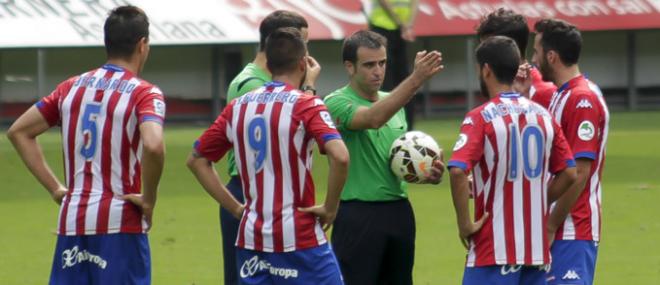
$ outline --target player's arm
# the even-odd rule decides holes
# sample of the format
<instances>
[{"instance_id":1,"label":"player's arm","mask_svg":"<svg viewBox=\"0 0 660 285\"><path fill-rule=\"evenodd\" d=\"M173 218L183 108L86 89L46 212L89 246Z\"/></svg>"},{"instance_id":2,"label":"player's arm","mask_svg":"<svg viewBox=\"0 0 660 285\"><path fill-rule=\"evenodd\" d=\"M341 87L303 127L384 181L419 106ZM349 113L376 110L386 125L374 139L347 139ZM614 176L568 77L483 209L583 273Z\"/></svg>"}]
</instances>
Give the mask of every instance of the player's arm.
<instances>
[{"instance_id":1,"label":"player's arm","mask_svg":"<svg viewBox=\"0 0 660 285\"><path fill-rule=\"evenodd\" d=\"M590 168L590 161L585 159L579 158L574 161L574 155L562 131L557 122L553 120L552 123L555 135L550 156L550 171L555 174L548 188L548 203L550 204L556 201L555 207L549 215L546 227L549 242L552 242L557 229L564 221L570 212L573 206L579 197L585 185Z\"/></svg>"},{"instance_id":2,"label":"player's arm","mask_svg":"<svg viewBox=\"0 0 660 285\"><path fill-rule=\"evenodd\" d=\"M153 212L156 203L158 187L164 165L165 148L163 141L163 131L162 122L150 121L144 121L139 127L141 138L143 144L142 149L142 156L141 160L142 168L142 192L139 194L132 194L124 195L123 198L131 202L141 208L143 216L147 223L147 231L151 228Z\"/></svg>"},{"instance_id":3,"label":"player's arm","mask_svg":"<svg viewBox=\"0 0 660 285\"><path fill-rule=\"evenodd\" d=\"M329 162L328 185L325 202L321 205L318 205L306 208L300 208L299 211L312 213L319 217L323 229L326 230L333 224L337 213L341 193L343 188L348 174L349 158L349 153L342 139L334 139L325 143L324 148Z\"/></svg>"},{"instance_id":4,"label":"player's arm","mask_svg":"<svg viewBox=\"0 0 660 285\"><path fill-rule=\"evenodd\" d=\"M471 193L470 189L472 186L468 175L472 170L475 163L482 157L484 149L484 123L478 118L469 113L463 122L458 139L454 147L452 156L448 164L450 179L450 186L452 194L452 198L459 230L459 237L463 245L468 249L470 236L479 231L489 216L489 213L485 213L474 223L469 212L469 201Z\"/></svg>"},{"instance_id":5,"label":"player's arm","mask_svg":"<svg viewBox=\"0 0 660 285\"><path fill-rule=\"evenodd\" d=\"M14 122L7 132L7 137L11 142L24 163L32 174L46 189L56 203L60 204L68 189L58 180L47 163L41 148L37 141L36 137L50 128L50 125L36 107L32 106Z\"/></svg>"},{"instance_id":6,"label":"player's arm","mask_svg":"<svg viewBox=\"0 0 660 285\"><path fill-rule=\"evenodd\" d=\"M453 203L455 210L459 232L459 236L464 246L468 249L468 240L470 236L478 231L482 227L489 215L487 212L477 221L473 222L469 212L469 199L470 193L468 176L464 170L458 167L451 167L450 172L451 188Z\"/></svg>"},{"instance_id":7,"label":"player's arm","mask_svg":"<svg viewBox=\"0 0 660 285\"><path fill-rule=\"evenodd\" d=\"M380 128L396 114L405 104L411 100L417 90L429 79L443 69L441 53L434 51L428 52L423 51L416 54L414 71L401 83L392 91L390 95L376 102L370 107L358 107L355 112L348 128L353 130L374 129Z\"/></svg>"},{"instance_id":8,"label":"player's arm","mask_svg":"<svg viewBox=\"0 0 660 285\"><path fill-rule=\"evenodd\" d=\"M551 242L556 231L565 220L584 189L591 167L591 160L581 158L576 160L576 167L571 167L566 169L554 177L548 189L549 203L556 201L555 206L549 216L547 224L547 231Z\"/></svg>"},{"instance_id":9,"label":"player's arm","mask_svg":"<svg viewBox=\"0 0 660 285\"><path fill-rule=\"evenodd\" d=\"M222 113L216 120L211 127L209 127L195 143L193 152L189 156L187 160L187 166L207 193L234 216L240 220L244 209L244 205L240 204L231 194L222 182L218 174L213 166L213 163L219 161L232 146L232 144L227 136L228 121L231 120L234 101L224 108Z\"/></svg>"},{"instance_id":10,"label":"player's arm","mask_svg":"<svg viewBox=\"0 0 660 285\"><path fill-rule=\"evenodd\" d=\"M316 95L316 87L315 83L321 71L321 67L319 63L311 56L307 55L306 58L307 67L306 72L305 80L303 84L302 88L304 92L310 95Z\"/></svg>"},{"instance_id":11,"label":"player's arm","mask_svg":"<svg viewBox=\"0 0 660 285\"><path fill-rule=\"evenodd\" d=\"M233 215L240 220L245 206L241 204L235 199L224 185L221 180L211 161L201 156L195 152L194 152L189 155L187 162L187 165L198 181L209 195L219 203L223 207L229 211Z\"/></svg>"}]
</instances>

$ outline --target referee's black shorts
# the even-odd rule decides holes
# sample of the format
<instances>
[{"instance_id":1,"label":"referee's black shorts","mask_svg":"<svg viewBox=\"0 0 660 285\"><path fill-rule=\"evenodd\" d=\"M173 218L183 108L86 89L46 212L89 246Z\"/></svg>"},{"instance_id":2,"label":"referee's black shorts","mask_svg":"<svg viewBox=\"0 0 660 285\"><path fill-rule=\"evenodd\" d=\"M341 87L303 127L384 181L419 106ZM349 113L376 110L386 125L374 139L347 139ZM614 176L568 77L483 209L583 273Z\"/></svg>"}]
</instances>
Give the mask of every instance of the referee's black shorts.
<instances>
[{"instance_id":1,"label":"referee's black shorts","mask_svg":"<svg viewBox=\"0 0 660 285\"><path fill-rule=\"evenodd\" d=\"M416 232L414 214L411 206L407 198L402 200L383 202L345 201L340 202L337 216L333 226L332 239L332 245L338 259L346 285L353 285L412 284L412 273L414 261L415 237Z\"/></svg>"}]
</instances>

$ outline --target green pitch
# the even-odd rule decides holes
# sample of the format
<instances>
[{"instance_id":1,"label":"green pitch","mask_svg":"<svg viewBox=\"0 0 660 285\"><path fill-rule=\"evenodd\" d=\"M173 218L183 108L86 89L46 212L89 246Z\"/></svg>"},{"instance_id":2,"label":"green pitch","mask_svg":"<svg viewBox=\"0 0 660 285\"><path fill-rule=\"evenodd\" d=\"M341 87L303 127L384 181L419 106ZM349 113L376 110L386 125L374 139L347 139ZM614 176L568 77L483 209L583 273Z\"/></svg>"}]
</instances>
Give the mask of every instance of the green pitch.
<instances>
[{"instance_id":1,"label":"green pitch","mask_svg":"<svg viewBox=\"0 0 660 285\"><path fill-rule=\"evenodd\" d=\"M660 280L660 220L657 216L660 199L660 112L614 113L612 118L603 187L604 216L602 241L597 265L596 284L658 284ZM149 236L152 252L153 284L222 284L220 240L217 205L198 185L184 165L193 141L201 133L202 128L167 127L166 132L167 159L154 218L154 226ZM44 284L48 281L56 238L54 234L58 208L37 182L30 176L2 133L0 137L0 177L2 182L0 200L0 284ZM415 268L415 284L460 284L465 256L465 252L458 239L447 179L439 186L411 186L410 194L417 221L417 244ZM449 158L453 143L457 136L461 118L421 122L417 128L434 136L445 150L445 159ZM62 168L59 133L53 132L40 137L40 141L54 171L61 177ZM317 196L323 200L327 167L324 157L316 157L314 174L319 190ZM220 172L224 173L224 163L219 163Z\"/></svg>"}]
</instances>

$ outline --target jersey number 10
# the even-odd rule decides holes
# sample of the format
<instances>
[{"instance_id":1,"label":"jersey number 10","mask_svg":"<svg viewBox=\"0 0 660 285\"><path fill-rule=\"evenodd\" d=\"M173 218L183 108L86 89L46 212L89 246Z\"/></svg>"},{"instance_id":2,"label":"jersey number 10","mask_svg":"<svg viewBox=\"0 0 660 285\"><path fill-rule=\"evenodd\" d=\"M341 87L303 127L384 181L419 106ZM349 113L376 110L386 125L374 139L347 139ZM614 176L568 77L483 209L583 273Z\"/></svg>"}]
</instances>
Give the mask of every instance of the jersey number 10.
<instances>
[{"instance_id":1,"label":"jersey number 10","mask_svg":"<svg viewBox=\"0 0 660 285\"><path fill-rule=\"evenodd\" d=\"M543 133L538 125L528 124L523 130L521 135L516 124L510 124L509 127L510 132L509 149L509 173L508 175L509 181L513 181L517 179L520 171L520 149L522 145L522 163L524 171L524 175L529 179L533 179L539 177L543 168L544 146L544 138Z\"/></svg>"}]
</instances>

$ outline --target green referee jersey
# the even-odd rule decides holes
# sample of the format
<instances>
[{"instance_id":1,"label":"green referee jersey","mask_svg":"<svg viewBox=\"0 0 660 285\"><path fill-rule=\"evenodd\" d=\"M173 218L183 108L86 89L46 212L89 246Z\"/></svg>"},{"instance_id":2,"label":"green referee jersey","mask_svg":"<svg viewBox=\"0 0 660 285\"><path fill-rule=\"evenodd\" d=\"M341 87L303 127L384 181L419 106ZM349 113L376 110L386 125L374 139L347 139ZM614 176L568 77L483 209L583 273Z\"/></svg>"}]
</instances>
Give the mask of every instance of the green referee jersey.
<instances>
[{"instance_id":1,"label":"green referee jersey","mask_svg":"<svg viewBox=\"0 0 660 285\"><path fill-rule=\"evenodd\" d=\"M271 77L269 74L254 63L249 63L244 68L231 82L228 88L227 97L227 103L231 102L232 100L260 87L265 83L271 81ZM234 176L238 175L238 171L236 167L233 150L230 150L227 155L229 175Z\"/></svg>"},{"instance_id":2,"label":"green referee jersey","mask_svg":"<svg viewBox=\"0 0 660 285\"><path fill-rule=\"evenodd\" d=\"M383 127L378 129L352 130L348 128L358 107L362 106L371 107L373 103L361 97L348 85L337 90L325 97L325 103L335 122L349 151L350 157L349 175L341 195L341 200L382 201L389 201L407 198L406 183L401 181L394 175L389 166L390 148L394 140L406 132L407 126L404 109L399 110ZM390 95L385 92L379 92L379 99Z\"/></svg>"}]
</instances>

